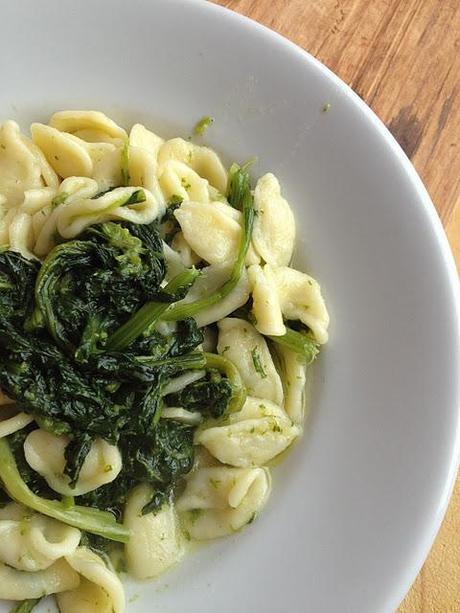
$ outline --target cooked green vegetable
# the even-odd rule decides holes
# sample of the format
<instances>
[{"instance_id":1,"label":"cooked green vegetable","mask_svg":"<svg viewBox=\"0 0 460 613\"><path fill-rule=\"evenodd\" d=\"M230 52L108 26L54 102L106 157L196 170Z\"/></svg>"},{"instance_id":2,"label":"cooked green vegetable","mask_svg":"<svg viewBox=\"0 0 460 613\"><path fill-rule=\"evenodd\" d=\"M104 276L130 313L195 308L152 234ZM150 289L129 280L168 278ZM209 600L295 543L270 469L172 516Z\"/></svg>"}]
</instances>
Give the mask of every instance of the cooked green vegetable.
<instances>
[{"instance_id":1,"label":"cooked green vegetable","mask_svg":"<svg viewBox=\"0 0 460 613\"><path fill-rule=\"evenodd\" d=\"M195 135L202 136L205 132L214 122L214 118L210 116L204 116L197 122L195 126L193 131Z\"/></svg>"},{"instance_id":2,"label":"cooked green vegetable","mask_svg":"<svg viewBox=\"0 0 460 613\"><path fill-rule=\"evenodd\" d=\"M25 600L21 602L16 605L11 609L10 613L31 613L31 612L40 601L42 599L38 598L36 599L31 599Z\"/></svg>"},{"instance_id":3,"label":"cooked green vegetable","mask_svg":"<svg viewBox=\"0 0 460 613\"><path fill-rule=\"evenodd\" d=\"M207 369L207 376L189 391L188 405L206 415L219 416L226 410L235 410L244 403L245 391L238 373L230 361L197 350L204 338L194 319L183 317L157 331L159 317L185 295L199 273L196 269L187 269L164 286L165 266L158 224L146 226L110 222L91 227L76 239L56 246L41 265L8 251L0 254L0 387L27 412L34 414L38 425L58 435L66 434L70 440L65 450L65 473L72 488L77 482L82 466L94 440L99 437L117 445L122 455L122 471L113 482L77 498L78 505L68 498L59 502L44 480L26 464L22 443L35 424L12 436L2 444L6 460L0 473L7 495L33 508L110 539L118 528L110 523L98 531L87 517L106 509L120 515L128 493L137 483L151 483L155 492L145 511L155 510L172 495L180 479L194 465L193 428L174 421L160 419L165 399L161 391L171 378L191 369ZM114 516L101 515L106 522Z\"/></svg>"},{"instance_id":4,"label":"cooked green vegetable","mask_svg":"<svg viewBox=\"0 0 460 613\"><path fill-rule=\"evenodd\" d=\"M251 352L252 359L254 367L256 371L259 375L262 378L266 378L267 374L264 369L257 347L254 347Z\"/></svg>"},{"instance_id":5,"label":"cooked green vegetable","mask_svg":"<svg viewBox=\"0 0 460 613\"><path fill-rule=\"evenodd\" d=\"M296 331L290 328L286 327L286 333L281 336L267 336L270 340L278 344L286 346L298 354L303 359L304 359L307 365L313 362L319 352L319 344L313 339L311 335L305 332Z\"/></svg>"}]
</instances>

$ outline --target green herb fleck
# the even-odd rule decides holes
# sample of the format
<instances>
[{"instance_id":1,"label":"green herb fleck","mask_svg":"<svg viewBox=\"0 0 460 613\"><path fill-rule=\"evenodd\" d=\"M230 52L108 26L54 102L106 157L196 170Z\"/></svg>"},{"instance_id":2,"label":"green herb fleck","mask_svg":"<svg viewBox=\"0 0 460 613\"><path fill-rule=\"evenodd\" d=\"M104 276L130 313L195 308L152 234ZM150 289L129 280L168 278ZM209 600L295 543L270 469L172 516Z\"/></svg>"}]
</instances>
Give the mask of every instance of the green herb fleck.
<instances>
[{"instance_id":1,"label":"green herb fleck","mask_svg":"<svg viewBox=\"0 0 460 613\"><path fill-rule=\"evenodd\" d=\"M52 199L51 206L52 209L54 209L61 204L65 202L69 195L67 192L62 192Z\"/></svg>"},{"instance_id":2,"label":"green herb fleck","mask_svg":"<svg viewBox=\"0 0 460 613\"><path fill-rule=\"evenodd\" d=\"M262 378L266 378L267 374L263 366L258 349L257 347L254 347L251 352L253 364L256 371L259 375Z\"/></svg>"},{"instance_id":3,"label":"green herb fleck","mask_svg":"<svg viewBox=\"0 0 460 613\"><path fill-rule=\"evenodd\" d=\"M326 113L330 111L331 109L331 104L329 103L325 103L322 108L322 112Z\"/></svg>"},{"instance_id":4,"label":"green herb fleck","mask_svg":"<svg viewBox=\"0 0 460 613\"><path fill-rule=\"evenodd\" d=\"M204 116L197 122L193 130L194 134L199 136L203 136L206 131L214 122L214 118L210 116Z\"/></svg>"}]
</instances>

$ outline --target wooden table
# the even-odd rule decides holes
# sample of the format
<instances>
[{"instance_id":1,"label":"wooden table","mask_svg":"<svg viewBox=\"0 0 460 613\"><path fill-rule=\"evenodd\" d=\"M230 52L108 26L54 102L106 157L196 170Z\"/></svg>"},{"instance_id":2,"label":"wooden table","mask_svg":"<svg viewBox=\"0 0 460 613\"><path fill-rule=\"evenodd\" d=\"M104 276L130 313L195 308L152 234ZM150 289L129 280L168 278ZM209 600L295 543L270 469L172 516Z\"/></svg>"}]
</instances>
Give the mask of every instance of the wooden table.
<instances>
[{"instance_id":1,"label":"wooden table","mask_svg":"<svg viewBox=\"0 0 460 613\"><path fill-rule=\"evenodd\" d=\"M460 262L460 0L212 0L218 3L246 15L281 33L307 50L334 71L367 102L387 125L412 161L430 193L448 235L459 269ZM417 579L400 608L400 613L460 613L460 482L459 478L444 522L430 555Z\"/></svg>"}]
</instances>

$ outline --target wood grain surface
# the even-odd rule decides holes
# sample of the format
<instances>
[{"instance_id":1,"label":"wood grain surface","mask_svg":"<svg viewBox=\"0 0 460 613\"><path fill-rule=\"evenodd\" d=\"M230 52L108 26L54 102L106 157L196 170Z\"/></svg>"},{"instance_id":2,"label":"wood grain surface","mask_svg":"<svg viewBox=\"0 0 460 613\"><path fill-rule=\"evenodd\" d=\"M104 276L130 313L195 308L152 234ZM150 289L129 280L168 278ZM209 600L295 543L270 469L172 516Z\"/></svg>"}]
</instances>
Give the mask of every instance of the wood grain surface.
<instances>
[{"instance_id":1,"label":"wood grain surface","mask_svg":"<svg viewBox=\"0 0 460 613\"><path fill-rule=\"evenodd\" d=\"M212 0L217 3L250 17L279 32L304 48L334 71L366 101L386 124L411 159L429 191L445 228L460 270L460 0ZM400 608L400 613L460 613L460 482L459 478L444 522L428 559Z\"/></svg>"}]
</instances>

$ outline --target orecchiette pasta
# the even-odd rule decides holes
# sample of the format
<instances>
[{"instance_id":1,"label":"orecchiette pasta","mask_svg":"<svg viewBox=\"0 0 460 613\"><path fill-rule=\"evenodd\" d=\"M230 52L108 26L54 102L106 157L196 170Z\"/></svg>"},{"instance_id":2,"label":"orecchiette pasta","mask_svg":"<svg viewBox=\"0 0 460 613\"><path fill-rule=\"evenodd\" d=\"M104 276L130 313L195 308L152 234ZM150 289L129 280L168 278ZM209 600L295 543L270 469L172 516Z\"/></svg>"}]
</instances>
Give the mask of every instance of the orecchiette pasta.
<instances>
[{"instance_id":1,"label":"orecchiette pasta","mask_svg":"<svg viewBox=\"0 0 460 613\"><path fill-rule=\"evenodd\" d=\"M180 561L185 552L184 539L180 529L176 513L172 505L165 505L155 513L142 515L142 509L151 499L153 492L152 488L148 486L139 486L131 493L125 508L124 523L131 531L130 541L125 546L126 556L129 572L137 579L151 578L156 577Z\"/></svg>"},{"instance_id":2,"label":"orecchiette pasta","mask_svg":"<svg viewBox=\"0 0 460 613\"><path fill-rule=\"evenodd\" d=\"M79 496L95 489L114 480L120 472L122 465L121 455L116 446L112 445L101 439L94 441L88 454L85 459L77 482L74 488L70 487L68 476L63 474L65 466L65 449L70 439L64 436L57 436L41 429L37 429L31 432L27 437L24 443L24 451L26 460L30 467L44 477L51 488L55 491L67 496Z\"/></svg>"},{"instance_id":3,"label":"orecchiette pasta","mask_svg":"<svg viewBox=\"0 0 460 613\"><path fill-rule=\"evenodd\" d=\"M269 267L268 265L264 268L269 269L277 289L282 313L287 319L300 320L311 329L318 343L323 344L328 341L328 333L329 317L319 285L314 279L306 274L288 267Z\"/></svg>"},{"instance_id":4,"label":"orecchiette pasta","mask_svg":"<svg viewBox=\"0 0 460 613\"><path fill-rule=\"evenodd\" d=\"M188 425L195 426L203 421L203 417L199 411L191 411L184 409L180 407L167 407L163 409L161 419L171 419Z\"/></svg>"},{"instance_id":5,"label":"orecchiette pasta","mask_svg":"<svg viewBox=\"0 0 460 613\"><path fill-rule=\"evenodd\" d=\"M174 213L181 227L184 237L194 251L209 264L231 264L236 258L242 230L241 226L230 211L224 212L222 207L232 208L220 202L216 207L215 203L193 202L184 202ZM247 264L253 264L258 262L258 258L251 248L246 259Z\"/></svg>"},{"instance_id":6,"label":"orecchiette pasta","mask_svg":"<svg viewBox=\"0 0 460 613\"><path fill-rule=\"evenodd\" d=\"M281 406L283 402L283 393L281 380L277 372L265 339L252 325L245 321L237 318L226 318L218 322L219 333L217 349L220 354L229 359L237 366L249 394L256 397L267 399Z\"/></svg>"},{"instance_id":7,"label":"orecchiette pasta","mask_svg":"<svg viewBox=\"0 0 460 613\"><path fill-rule=\"evenodd\" d=\"M34 420L33 416L30 415L23 412L20 412L5 419L0 416L0 438L7 436L23 428Z\"/></svg>"},{"instance_id":8,"label":"orecchiette pasta","mask_svg":"<svg viewBox=\"0 0 460 613\"><path fill-rule=\"evenodd\" d=\"M225 317L246 303L249 297L249 286L247 272L243 271L240 280L234 289L222 300L215 304L205 308L195 315L195 319L199 327L213 323ZM215 291L220 287L229 279L231 273L231 269L228 265L214 264L213 265L203 268L200 276L194 284L186 297L183 301L184 304L206 297Z\"/></svg>"},{"instance_id":9,"label":"orecchiette pasta","mask_svg":"<svg viewBox=\"0 0 460 613\"><path fill-rule=\"evenodd\" d=\"M248 397L243 407L239 412L230 414L223 422L198 430L195 436L195 442L202 445L222 463L238 467L245 467L262 466L287 448L297 436L301 434L300 427L293 425L291 420L281 408L269 401L260 398Z\"/></svg>"},{"instance_id":10,"label":"orecchiette pasta","mask_svg":"<svg viewBox=\"0 0 460 613\"><path fill-rule=\"evenodd\" d=\"M286 412L292 420L294 424L301 425L304 419L306 372L306 364L295 352L288 348L281 345L277 345L276 350L283 373L284 393L285 397L284 408Z\"/></svg>"},{"instance_id":11,"label":"orecchiette pasta","mask_svg":"<svg viewBox=\"0 0 460 613\"><path fill-rule=\"evenodd\" d=\"M185 201L190 200L201 202L209 202L209 196L208 181L200 176L191 168L182 162L174 160L169 160L160 168L159 178L159 182L165 198L168 200L174 197L179 197Z\"/></svg>"},{"instance_id":12,"label":"orecchiette pasta","mask_svg":"<svg viewBox=\"0 0 460 613\"><path fill-rule=\"evenodd\" d=\"M276 286L269 271L258 265L254 265L248 268L248 274L250 283L253 302L252 311L255 318L255 327L261 334L279 336L285 334L286 330L284 323Z\"/></svg>"},{"instance_id":13,"label":"orecchiette pasta","mask_svg":"<svg viewBox=\"0 0 460 613\"><path fill-rule=\"evenodd\" d=\"M279 182L273 174L268 173L258 180L254 193L254 207L256 212L252 240L257 252L265 262L277 266L283 266L288 265L292 257L295 238L295 222L293 214L287 202L281 195Z\"/></svg>"},{"instance_id":14,"label":"orecchiette pasta","mask_svg":"<svg viewBox=\"0 0 460 613\"><path fill-rule=\"evenodd\" d=\"M48 185L52 187L57 187L58 181L55 174L44 158L42 153L20 133L18 124L12 121L8 121L0 126L0 194L5 197L7 205L10 208L19 204L23 199L24 192L29 189L38 188Z\"/></svg>"},{"instance_id":15,"label":"orecchiette pasta","mask_svg":"<svg viewBox=\"0 0 460 613\"><path fill-rule=\"evenodd\" d=\"M165 142L159 151L158 158L160 164L164 164L170 160L176 160L188 165L200 176L208 180L211 185L221 193L225 193L227 186L227 173L221 161L215 152L207 147L197 145L181 138L175 138Z\"/></svg>"},{"instance_id":16,"label":"orecchiette pasta","mask_svg":"<svg viewBox=\"0 0 460 613\"><path fill-rule=\"evenodd\" d=\"M58 594L57 599L61 613L123 613L125 609L125 599L123 587L120 580L114 571L97 555L86 547L79 547L70 555L66 556L66 560L73 570L82 577L80 584L69 591Z\"/></svg>"},{"instance_id":17,"label":"orecchiette pasta","mask_svg":"<svg viewBox=\"0 0 460 613\"><path fill-rule=\"evenodd\" d=\"M34 251L39 256L45 255L54 245L56 229L61 237L68 239L75 237L87 227L94 224L114 220L128 221L134 223L149 223L155 220L162 212L162 204L146 189L142 189L142 196L140 200L136 198L131 203L130 200L139 189L134 187L118 187L98 197L76 197L65 199L53 209L39 231ZM98 190L97 182L88 179L84 189ZM66 195L65 186L60 193ZM39 212L34 216L40 216Z\"/></svg>"},{"instance_id":18,"label":"orecchiette pasta","mask_svg":"<svg viewBox=\"0 0 460 613\"><path fill-rule=\"evenodd\" d=\"M129 138L128 165L130 185L135 186L141 186L147 188L159 200L163 200L157 176L157 159L159 149L164 141L154 133L148 130L140 124L137 124L132 127Z\"/></svg>"},{"instance_id":19,"label":"orecchiette pasta","mask_svg":"<svg viewBox=\"0 0 460 613\"><path fill-rule=\"evenodd\" d=\"M0 598L4 599L21 601L27 599L34 599L76 588L80 582L79 576L64 559L60 559L44 570L33 572L26 572L18 570L0 562Z\"/></svg>"},{"instance_id":20,"label":"orecchiette pasta","mask_svg":"<svg viewBox=\"0 0 460 613\"><path fill-rule=\"evenodd\" d=\"M175 235L172 242L172 246L174 250L179 256L184 267L189 268L198 264L202 259L193 251L191 247L185 239L183 233L179 231Z\"/></svg>"},{"instance_id":21,"label":"orecchiette pasta","mask_svg":"<svg viewBox=\"0 0 460 613\"><path fill-rule=\"evenodd\" d=\"M64 556L72 554L79 545L81 534L79 530L52 519L39 514L30 512L27 508L12 503L0 510L0 562L19 570L34 572L48 568L56 561Z\"/></svg>"},{"instance_id":22,"label":"orecchiette pasta","mask_svg":"<svg viewBox=\"0 0 460 613\"><path fill-rule=\"evenodd\" d=\"M112 120L103 113L96 111L87 111L69 110L67 111L59 111L53 114L49 122L50 126L60 131L75 134L84 131L90 131L94 135L100 135L96 142L104 142L105 138L126 140L127 136L126 132Z\"/></svg>"},{"instance_id":23,"label":"orecchiette pasta","mask_svg":"<svg viewBox=\"0 0 460 613\"><path fill-rule=\"evenodd\" d=\"M176 507L180 514L184 527L193 539L204 540L220 537L233 533L252 521L264 505L269 495L271 485L268 469L264 468L232 468L224 466L197 469L188 477L185 491L178 500Z\"/></svg>"}]
</instances>

